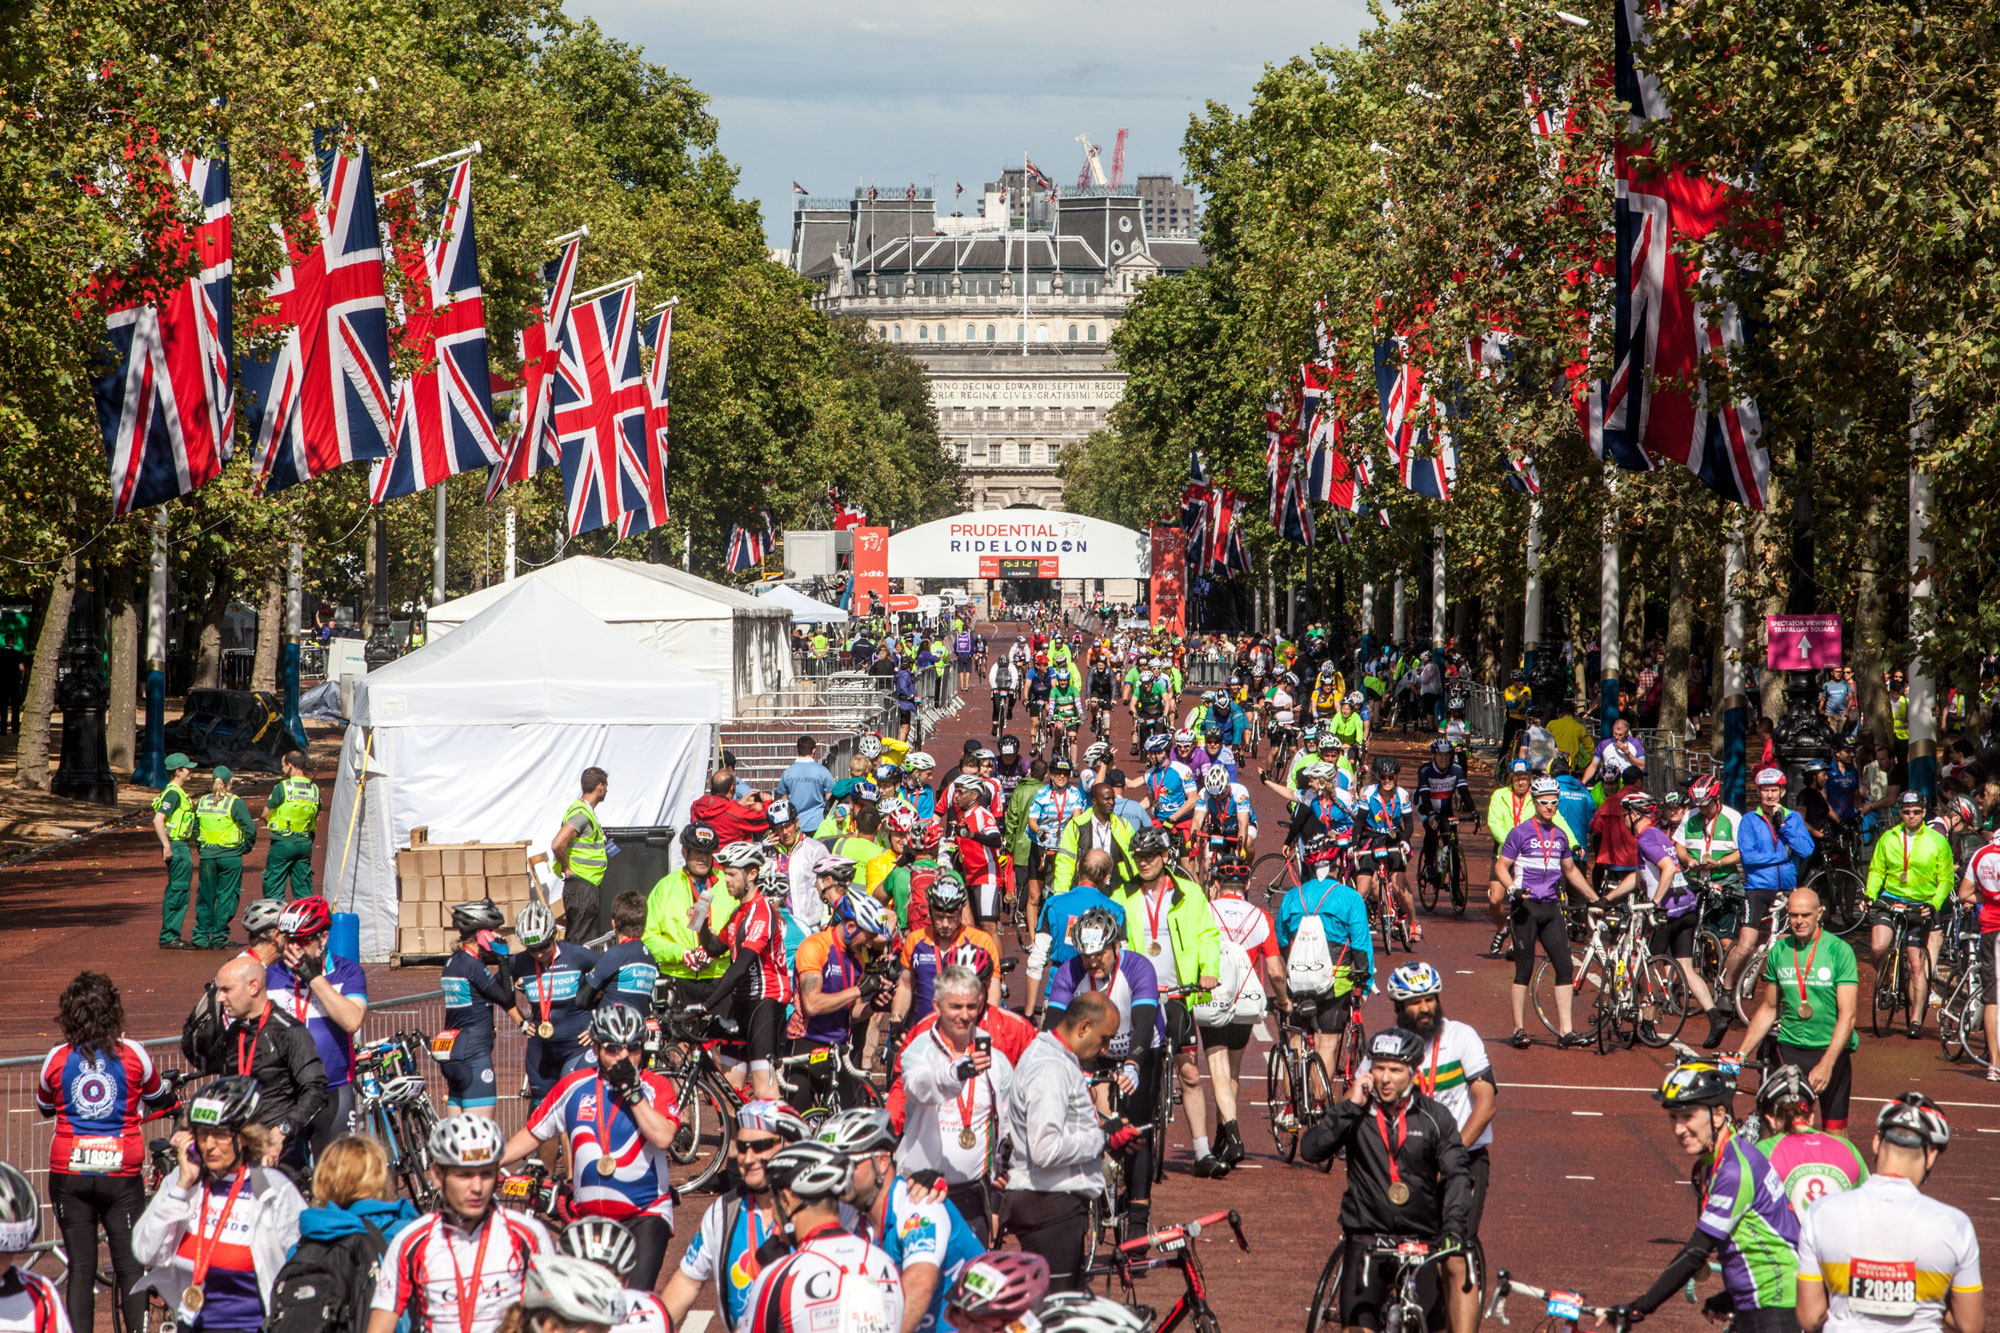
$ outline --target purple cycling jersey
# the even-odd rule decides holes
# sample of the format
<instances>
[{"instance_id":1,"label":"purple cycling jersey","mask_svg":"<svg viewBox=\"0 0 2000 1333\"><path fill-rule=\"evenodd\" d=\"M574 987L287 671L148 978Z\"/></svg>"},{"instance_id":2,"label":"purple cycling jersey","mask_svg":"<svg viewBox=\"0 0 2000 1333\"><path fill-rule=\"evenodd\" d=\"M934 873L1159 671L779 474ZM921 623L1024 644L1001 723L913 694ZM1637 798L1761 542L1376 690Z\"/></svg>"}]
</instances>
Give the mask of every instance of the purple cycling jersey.
<instances>
[{"instance_id":1,"label":"purple cycling jersey","mask_svg":"<svg viewBox=\"0 0 2000 1333\"><path fill-rule=\"evenodd\" d=\"M1677 919L1694 910L1697 898L1677 869L1673 874L1670 883L1663 889L1658 885L1661 875L1658 868L1661 861L1670 859L1678 863L1678 854L1670 837L1661 829L1652 826L1640 834L1637 840L1641 875L1647 891L1658 903L1663 919Z\"/></svg>"},{"instance_id":2,"label":"purple cycling jersey","mask_svg":"<svg viewBox=\"0 0 2000 1333\"><path fill-rule=\"evenodd\" d=\"M1529 900L1552 901L1559 897L1564 865L1571 854L1571 841L1559 822L1543 823L1538 816L1516 825L1500 848L1499 856L1513 862L1516 887Z\"/></svg>"}]
</instances>

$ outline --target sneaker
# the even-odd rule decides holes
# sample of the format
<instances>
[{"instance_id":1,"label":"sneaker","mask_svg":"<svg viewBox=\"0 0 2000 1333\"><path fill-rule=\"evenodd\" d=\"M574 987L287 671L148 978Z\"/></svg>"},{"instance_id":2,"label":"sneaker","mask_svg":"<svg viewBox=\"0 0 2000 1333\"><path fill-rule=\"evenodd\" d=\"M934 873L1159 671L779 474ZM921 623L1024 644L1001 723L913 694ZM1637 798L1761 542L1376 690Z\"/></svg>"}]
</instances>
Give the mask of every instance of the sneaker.
<instances>
[{"instance_id":1,"label":"sneaker","mask_svg":"<svg viewBox=\"0 0 2000 1333\"><path fill-rule=\"evenodd\" d=\"M1921 1040L1923 1037L1923 1029L1921 1024L1913 1023L1907 1028L1906 1037L1910 1040Z\"/></svg>"},{"instance_id":2,"label":"sneaker","mask_svg":"<svg viewBox=\"0 0 2000 1333\"><path fill-rule=\"evenodd\" d=\"M2000 1066L1988 1066L1986 1073L1986 1080L1990 1082L2000 1083Z\"/></svg>"},{"instance_id":3,"label":"sneaker","mask_svg":"<svg viewBox=\"0 0 2000 1333\"><path fill-rule=\"evenodd\" d=\"M1563 1034L1557 1039L1557 1047L1567 1049L1584 1048L1592 1044L1592 1038L1580 1032L1574 1030Z\"/></svg>"},{"instance_id":4,"label":"sneaker","mask_svg":"<svg viewBox=\"0 0 2000 1333\"><path fill-rule=\"evenodd\" d=\"M1422 941L1424 937L1421 925L1415 921L1411 921L1409 925L1409 936L1413 943Z\"/></svg>"},{"instance_id":5,"label":"sneaker","mask_svg":"<svg viewBox=\"0 0 2000 1333\"><path fill-rule=\"evenodd\" d=\"M165 950L189 950L195 947L179 937L168 939L163 939L158 942L158 948Z\"/></svg>"},{"instance_id":6,"label":"sneaker","mask_svg":"<svg viewBox=\"0 0 2000 1333\"><path fill-rule=\"evenodd\" d=\"M1197 1177L1214 1179L1223 1177L1229 1174L1231 1167L1213 1152L1200 1158L1195 1164L1194 1173Z\"/></svg>"}]
</instances>

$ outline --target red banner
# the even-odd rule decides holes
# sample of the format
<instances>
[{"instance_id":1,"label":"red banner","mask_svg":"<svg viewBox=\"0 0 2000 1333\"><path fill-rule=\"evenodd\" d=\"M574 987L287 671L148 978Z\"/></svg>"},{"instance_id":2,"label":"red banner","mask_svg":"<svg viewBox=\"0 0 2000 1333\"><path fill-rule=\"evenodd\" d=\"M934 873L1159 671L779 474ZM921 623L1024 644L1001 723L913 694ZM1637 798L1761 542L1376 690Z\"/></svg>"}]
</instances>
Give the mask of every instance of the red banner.
<instances>
[{"instance_id":1,"label":"red banner","mask_svg":"<svg viewBox=\"0 0 2000 1333\"><path fill-rule=\"evenodd\" d=\"M1165 627L1177 635L1185 633L1184 603L1186 540L1184 531L1178 527L1156 526L1151 529L1149 607L1152 627Z\"/></svg>"},{"instance_id":2,"label":"red banner","mask_svg":"<svg viewBox=\"0 0 2000 1333\"><path fill-rule=\"evenodd\" d=\"M853 564L855 576L853 612L863 617L880 614L885 610L889 592L889 580L887 572L887 545L889 530L885 527L862 526L855 529Z\"/></svg>"}]
</instances>

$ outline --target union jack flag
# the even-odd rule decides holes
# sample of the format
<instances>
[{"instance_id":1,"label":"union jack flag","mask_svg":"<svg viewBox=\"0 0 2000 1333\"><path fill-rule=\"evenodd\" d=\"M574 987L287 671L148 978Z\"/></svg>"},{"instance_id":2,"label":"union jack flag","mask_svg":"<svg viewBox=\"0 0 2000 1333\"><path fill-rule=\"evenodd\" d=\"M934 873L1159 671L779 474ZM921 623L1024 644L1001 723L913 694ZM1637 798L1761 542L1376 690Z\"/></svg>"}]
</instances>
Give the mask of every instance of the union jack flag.
<instances>
[{"instance_id":1,"label":"union jack flag","mask_svg":"<svg viewBox=\"0 0 2000 1333\"><path fill-rule=\"evenodd\" d=\"M1631 470L1652 470L1661 457L1683 464L1722 497L1761 511L1769 485L1769 454L1761 445L1761 415L1753 399L1713 405L1702 379L1703 360L1727 364L1731 350L1745 343L1741 320L1734 304L1699 300L1700 288L1711 275L1684 259L1688 242L1708 242L1741 199L1740 191L1656 160L1649 139L1632 148L1621 142L1615 153L1614 220L1616 266L1611 377L1592 386L1584 429L1597 457ZM1656 79L1639 70L1635 51L1647 43L1639 0L1620 0L1616 6L1615 87L1631 108L1630 131L1635 137L1670 115ZM1660 383L1699 384L1693 393Z\"/></svg>"},{"instance_id":2,"label":"union jack flag","mask_svg":"<svg viewBox=\"0 0 2000 1333\"><path fill-rule=\"evenodd\" d=\"M1239 520L1242 506L1235 489L1228 487L1211 488L1204 507L1206 511L1205 538L1201 552L1202 566L1226 575L1249 570L1249 562L1241 541Z\"/></svg>"},{"instance_id":3,"label":"union jack flag","mask_svg":"<svg viewBox=\"0 0 2000 1333\"><path fill-rule=\"evenodd\" d=\"M354 143L350 155L333 132L315 132L314 170L320 198L309 221L311 249L303 247L300 233L284 234L289 260L266 293L278 310L257 320L258 327L282 332L282 340L270 356L245 359L241 372L255 455L256 482L261 493L278 492L345 463L383 458L390 453L393 400L383 263L370 159L365 145Z\"/></svg>"},{"instance_id":4,"label":"union jack flag","mask_svg":"<svg viewBox=\"0 0 2000 1333\"><path fill-rule=\"evenodd\" d=\"M1192 568L1198 570L1206 564L1208 520L1208 506L1212 490L1200 452L1191 450L1189 460L1189 480L1184 488L1181 506L1180 525L1184 531L1189 562Z\"/></svg>"},{"instance_id":5,"label":"union jack flag","mask_svg":"<svg viewBox=\"0 0 2000 1333\"><path fill-rule=\"evenodd\" d=\"M458 163L442 205L437 235L420 241L410 209L421 202L416 186L390 194L393 244L405 281L403 345L419 357L419 373L397 384L391 456L372 465L371 498L375 504L431 487L453 474L500 463L500 447L493 420L488 344L476 250L470 160Z\"/></svg>"},{"instance_id":6,"label":"union jack flag","mask_svg":"<svg viewBox=\"0 0 2000 1333\"><path fill-rule=\"evenodd\" d=\"M1300 432L1306 448L1302 483L1306 497L1351 512L1360 512L1362 485L1367 481L1363 459L1349 460L1346 443L1347 425L1339 408L1335 382L1346 378L1346 374L1333 364L1307 364L1300 368Z\"/></svg>"},{"instance_id":7,"label":"union jack flag","mask_svg":"<svg viewBox=\"0 0 2000 1333\"><path fill-rule=\"evenodd\" d=\"M641 464L644 481L644 505L639 509L627 510L619 519L620 539L665 525L668 517L666 482L669 458L669 381L672 305L651 314L643 330L643 339L654 355L647 373L648 403L645 421L645 445Z\"/></svg>"},{"instance_id":8,"label":"union jack flag","mask_svg":"<svg viewBox=\"0 0 2000 1333\"><path fill-rule=\"evenodd\" d=\"M562 334L560 374L554 388L553 403L571 536L618 522L626 511L644 509L646 473L642 458L650 400L637 337L637 281L629 282L570 309Z\"/></svg>"},{"instance_id":9,"label":"union jack flag","mask_svg":"<svg viewBox=\"0 0 2000 1333\"><path fill-rule=\"evenodd\" d=\"M732 572L747 572L761 567L768 549L767 536L753 528L732 524L730 536L727 567Z\"/></svg>"},{"instance_id":10,"label":"union jack flag","mask_svg":"<svg viewBox=\"0 0 2000 1333\"><path fill-rule=\"evenodd\" d=\"M833 525L836 531L849 530L866 524L867 516L864 508L836 500L834 504L834 514Z\"/></svg>"},{"instance_id":11,"label":"union jack flag","mask_svg":"<svg viewBox=\"0 0 2000 1333\"><path fill-rule=\"evenodd\" d=\"M1404 484L1414 492L1427 498L1449 501L1457 472L1457 449L1448 431L1438 430L1436 452L1432 454L1426 420L1433 412L1422 369L1414 363L1406 339L1398 337L1378 341L1376 356L1377 387L1389 450L1396 462Z\"/></svg>"},{"instance_id":12,"label":"union jack flag","mask_svg":"<svg viewBox=\"0 0 2000 1333\"><path fill-rule=\"evenodd\" d=\"M200 271L177 286L162 304L121 302L114 279L98 285L100 295L111 307L106 320L112 367L92 384L109 458L113 515L121 515L184 495L218 476L230 455L234 423L231 205L227 154L216 158L174 157L167 162L174 184L200 200L203 219L190 231L176 227L159 239L162 246L187 248L200 256Z\"/></svg>"},{"instance_id":13,"label":"union jack flag","mask_svg":"<svg viewBox=\"0 0 2000 1333\"><path fill-rule=\"evenodd\" d=\"M566 323L580 257L581 236L568 242L559 256L543 268L545 298L535 321L520 333L518 343L522 364L520 426L506 448L505 458L490 474L486 498L490 503L500 489L522 481L545 468L559 466L560 456L553 411L553 395L561 358L561 332Z\"/></svg>"}]
</instances>

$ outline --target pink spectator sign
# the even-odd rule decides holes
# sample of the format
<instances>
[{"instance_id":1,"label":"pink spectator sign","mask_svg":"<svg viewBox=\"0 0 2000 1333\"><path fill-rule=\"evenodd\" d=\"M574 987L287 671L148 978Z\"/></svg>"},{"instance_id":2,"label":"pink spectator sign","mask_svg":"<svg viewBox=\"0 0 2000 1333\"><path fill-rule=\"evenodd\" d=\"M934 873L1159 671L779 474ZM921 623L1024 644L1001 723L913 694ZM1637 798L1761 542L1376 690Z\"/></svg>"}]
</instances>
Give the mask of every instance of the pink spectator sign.
<instances>
[{"instance_id":1,"label":"pink spectator sign","mask_svg":"<svg viewBox=\"0 0 2000 1333\"><path fill-rule=\"evenodd\" d=\"M1772 669L1791 670L1808 670L1836 667L1842 664L1842 621L1838 615L1779 615L1767 617L1767 666Z\"/></svg>"}]
</instances>

